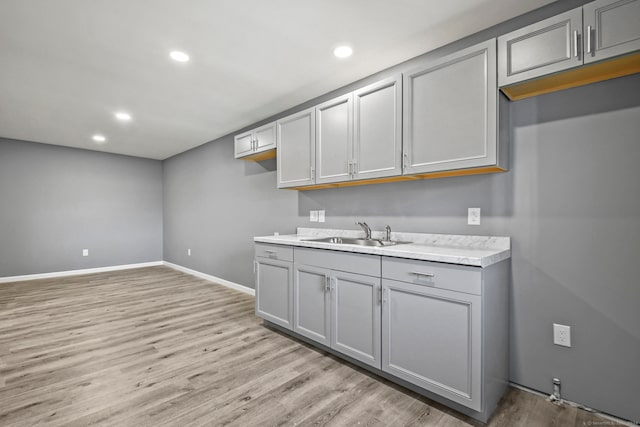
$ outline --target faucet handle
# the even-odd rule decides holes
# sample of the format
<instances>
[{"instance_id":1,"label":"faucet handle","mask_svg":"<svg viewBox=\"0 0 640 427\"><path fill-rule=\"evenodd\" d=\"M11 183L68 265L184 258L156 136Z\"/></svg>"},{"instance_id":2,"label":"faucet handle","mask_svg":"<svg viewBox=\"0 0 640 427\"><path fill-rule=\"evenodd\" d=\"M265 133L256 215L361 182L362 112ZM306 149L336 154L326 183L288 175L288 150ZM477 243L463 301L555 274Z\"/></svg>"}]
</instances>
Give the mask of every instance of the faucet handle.
<instances>
[{"instance_id":1,"label":"faucet handle","mask_svg":"<svg viewBox=\"0 0 640 427\"><path fill-rule=\"evenodd\" d=\"M388 225L387 224L385 228L386 236L385 240L390 241L391 239L391 227Z\"/></svg>"}]
</instances>

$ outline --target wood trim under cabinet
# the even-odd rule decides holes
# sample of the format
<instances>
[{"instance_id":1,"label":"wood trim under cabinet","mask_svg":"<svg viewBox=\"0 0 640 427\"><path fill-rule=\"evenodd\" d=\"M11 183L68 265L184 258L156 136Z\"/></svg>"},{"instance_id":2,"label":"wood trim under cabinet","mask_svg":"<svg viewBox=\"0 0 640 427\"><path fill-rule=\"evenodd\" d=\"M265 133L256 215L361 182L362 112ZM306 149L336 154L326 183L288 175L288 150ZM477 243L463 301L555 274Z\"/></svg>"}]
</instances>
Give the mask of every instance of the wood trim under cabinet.
<instances>
[{"instance_id":1,"label":"wood trim under cabinet","mask_svg":"<svg viewBox=\"0 0 640 427\"><path fill-rule=\"evenodd\" d=\"M636 53L597 63L580 67L534 80L501 88L502 92L506 95L513 101L580 86L607 80L633 74L640 73L640 51Z\"/></svg>"},{"instance_id":2,"label":"wood trim under cabinet","mask_svg":"<svg viewBox=\"0 0 640 427\"><path fill-rule=\"evenodd\" d=\"M286 188L286 189L303 191L310 190L356 186L375 184L404 181L409 181L423 179L433 179L437 178L461 176L484 174L502 172L508 171L495 165L490 167L486 167L454 170L449 171L425 173L423 174L397 176L385 178L381 178L355 181L350 181L339 183L306 186Z\"/></svg>"},{"instance_id":3,"label":"wood trim under cabinet","mask_svg":"<svg viewBox=\"0 0 640 427\"><path fill-rule=\"evenodd\" d=\"M277 154L277 149L274 149L270 150L254 154L238 158L238 159L242 160L251 161L262 161L274 158L276 158Z\"/></svg>"}]
</instances>

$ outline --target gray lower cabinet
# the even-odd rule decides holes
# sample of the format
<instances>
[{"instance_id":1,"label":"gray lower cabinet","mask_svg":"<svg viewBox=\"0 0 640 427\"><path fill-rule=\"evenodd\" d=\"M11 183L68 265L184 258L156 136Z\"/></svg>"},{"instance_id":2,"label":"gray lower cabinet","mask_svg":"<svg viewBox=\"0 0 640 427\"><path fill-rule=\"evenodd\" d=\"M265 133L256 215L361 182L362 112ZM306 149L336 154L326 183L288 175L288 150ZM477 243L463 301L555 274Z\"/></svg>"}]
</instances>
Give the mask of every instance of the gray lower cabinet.
<instances>
[{"instance_id":1,"label":"gray lower cabinet","mask_svg":"<svg viewBox=\"0 0 640 427\"><path fill-rule=\"evenodd\" d=\"M293 248L275 245L256 244L254 266L256 299L255 312L257 316L288 329L292 329L293 315Z\"/></svg>"},{"instance_id":2,"label":"gray lower cabinet","mask_svg":"<svg viewBox=\"0 0 640 427\"><path fill-rule=\"evenodd\" d=\"M296 263L294 267L294 313L293 330L301 335L327 346L331 346L331 332L330 328L331 314L330 270L313 266L301 265Z\"/></svg>"},{"instance_id":3,"label":"gray lower cabinet","mask_svg":"<svg viewBox=\"0 0 640 427\"><path fill-rule=\"evenodd\" d=\"M505 86L583 65L582 53L582 8L577 8L509 33L498 38L498 74L499 86Z\"/></svg>"},{"instance_id":4,"label":"gray lower cabinet","mask_svg":"<svg viewBox=\"0 0 640 427\"><path fill-rule=\"evenodd\" d=\"M404 175L493 166L498 164L497 111L496 40L492 39L442 58L433 60L404 74L403 87L403 101L404 117L403 130L404 152Z\"/></svg>"},{"instance_id":5,"label":"gray lower cabinet","mask_svg":"<svg viewBox=\"0 0 640 427\"><path fill-rule=\"evenodd\" d=\"M481 411L481 305L480 296L419 285L383 279L382 338L382 369L405 380L477 411Z\"/></svg>"},{"instance_id":6,"label":"gray lower cabinet","mask_svg":"<svg viewBox=\"0 0 640 427\"><path fill-rule=\"evenodd\" d=\"M261 317L357 361L388 378L411 385L421 392L483 422L488 420L506 389L509 375L508 338L509 262L503 261L485 268L309 248L256 244L257 277L256 286L256 314Z\"/></svg>"},{"instance_id":7,"label":"gray lower cabinet","mask_svg":"<svg viewBox=\"0 0 640 427\"><path fill-rule=\"evenodd\" d=\"M235 154L235 158L240 158L270 150L276 149L276 123L273 122L235 136L234 140Z\"/></svg>"},{"instance_id":8,"label":"gray lower cabinet","mask_svg":"<svg viewBox=\"0 0 640 427\"><path fill-rule=\"evenodd\" d=\"M378 369L381 365L381 351L380 342L381 334L380 286L381 278L345 272L335 271L331 275L332 286L331 339L331 348Z\"/></svg>"},{"instance_id":9,"label":"gray lower cabinet","mask_svg":"<svg viewBox=\"0 0 640 427\"><path fill-rule=\"evenodd\" d=\"M278 188L296 187L315 184L315 108L311 108L276 121L277 133L277 182Z\"/></svg>"},{"instance_id":10,"label":"gray lower cabinet","mask_svg":"<svg viewBox=\"0 0 640 427\"><path fill-rule=\"evenodd\" d=\"M379 369L381 365L380 350L380 257L303 248L295 248L296 261L294 269L294 320L293 331L362 362Z\"/></svg>"},{"instance_id":11,"label":"gray lower cabinet","mask_svg":"<svg viewBox=\"0 0 640 427\"><path fill-rule=\"evenodd\" d=\"M583 6L585 39L585 51L584 62L589 63L613 57L640 50L640 0L597 0Z\"/></svg>"},{"instance_id":12,"label":"gray lower cabinet","mask_svg":"<svg viewBox=\"0 0 640 427\"><path fill-rule=\"evenodd\" d=\"M495 409L508 384L508 293L509 274L508 263L504 261L485 268L386 257L382 257L382 370L430 392L487 416Z\"/></svg>"}]
</instances>

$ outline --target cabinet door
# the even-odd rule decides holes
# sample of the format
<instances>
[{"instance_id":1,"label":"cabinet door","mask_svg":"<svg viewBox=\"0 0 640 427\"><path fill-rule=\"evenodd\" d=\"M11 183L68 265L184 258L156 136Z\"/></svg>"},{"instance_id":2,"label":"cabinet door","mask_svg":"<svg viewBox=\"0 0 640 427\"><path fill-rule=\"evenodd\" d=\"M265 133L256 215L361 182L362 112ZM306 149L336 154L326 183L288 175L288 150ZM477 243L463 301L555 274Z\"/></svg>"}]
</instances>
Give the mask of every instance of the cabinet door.
<instances>
[{"instance_id":1,"label":"cabinet door","mask_svg":"<svg viewBox=\"0 0 640 427\"><path fill-rule=\"evenodd\" d=\"M398 377L477 411L481 411L481 327L480 296L467 294L383 279L382 336L382 369Z\"/></svg>"},{"instance_id":2,"label":"cabinet door","mask_svg":"<svg viewBox=\"0 0 640 427\"><path fill-rule=\"evenodd\" d=\"M347 94L321 104L316 107L316 184L325 183L347 181L351 179L351 171L353 130L352 121L352 94Z\"/></svg>"},{"instance_id":3,"label":"cabinet door","mask_svg":"<svg viewBox=\"0 0 640 427\"><path fill-rule=\"evenodd\" d=\"M404 174L412 174L496 165L497 155L497 93L495 47L496 43L494 39L431 62L404 75L403 96L405 116L403 137L406 159Z\"/></svg>"},{"instance_id":4,"label":"cabinet door","mask_svg":"<svg viewBox=\"0 0 640 427\"><path fill-rule=\"evenodd\" d=\"M370 85L354 92L354 165L355 179L363 179L385 177L398 175L402 174L402 118L401 89L402 79L400 74L391 78Z\"/></svg>"},{"instance_id":5,"label":"cabinet door","mask_svg":"<svg viewBox=\"0 0 640 427\"><path fill-rule=\"evenodd\" d=\"M498 65L499 86L505 86L565 70L582 65L581 49L582 29L582 8L577 8L502 36L498 38Z\"/></svg>"},{"instance_id":6,"label":"cabinet door","mask_svg":"<svg viewBox=\"0 0 640 427\"><path fill-rule=\"evenodd\" d=\"M380 278L342 272L332 272L332 322L331 345L333 349L379 369L381 365L380 352L380 324L381 320L380 301Z\"/></svg>"},{"instance_id":7,"label":"cabinet door","mask_svg":"<svg viewBox=\"0 0 640 427\"><path fill-rule=\"evenodd\" d=\"M592 62L640 50L640 0L599 0L586 4L583 8L584 12L585 44L585 63Z\"/></svg>"},{"instance_id":8,"label":"cabinet door","mask_svg":"<svg viewBox=\"0 0 640 427\"><path fill-rule=\"evenodd\" d=\"M314 184L315 146L315 108L310 108L277 121L277 164L278 188L294 187Z\"/></svg>"},{"instance_id":9,"label":"cabinet door","mask_svg":"<svg viewBox=\"0 0 640 427\"><path fill-rule=\"evenodd\" d=\"M294 319L293 330L299 334L330 347L330 270L305 265L295 264L294 271Z\"/></svg>"},{"instance_id":10,"label":"cabinet door","mask_svg":"<svg viewBox=\"0 0 640 427\"><path fill-rule=\"evenodd\" d=\"M255 311L257 316L286 328L292 329L293 309L293 284L292 263L284 261L261 258L256 258L256 280L255 284L256 296L256 306Z\"/></svg>"},{"instance_id":11,"label":"cabinet door","mask_svg":"<svg viewBox=\"0 0 640 427\"><path fill-rule=\"evenodd\" d=\"M255 146L256 152L260 152L276 148L276 123L270 123L254 130Z\"/></svg>"},{"instance_id":12,"label":"cabinet door","mask_svg":"<svg viewBox=\"0 0 640 427\"><path fill-rule=\"evenodd\" d=\"M235 158L237 158L252 154L253 152L253 131L249 131L235 136L234 140L235 154Z\"/></svg>"}]
</instances>

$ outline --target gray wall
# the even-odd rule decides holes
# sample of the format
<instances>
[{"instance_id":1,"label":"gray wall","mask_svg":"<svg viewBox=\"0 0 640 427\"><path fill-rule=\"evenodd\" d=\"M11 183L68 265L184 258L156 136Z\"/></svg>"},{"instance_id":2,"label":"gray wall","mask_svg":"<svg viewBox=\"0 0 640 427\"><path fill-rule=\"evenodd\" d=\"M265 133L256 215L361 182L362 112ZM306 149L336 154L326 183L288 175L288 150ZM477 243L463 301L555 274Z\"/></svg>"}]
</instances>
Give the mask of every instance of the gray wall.
<instances>
[{"instance_id":1,"label":"gray wall","mask_svg":"<svg viewBox=\"0 0 640 427\"><path fill-rule=\"evenodd\" d=\"M511 381L550 394L552 376L561 378L563 397L630 420L640 421L640 370L637 365L640 358L640 288L635 267L640 236L640 74L511 103L511 170L507 173L300 192L277 189L273 162L255 164L233 159L231 135L165 161L164 186L165 260L253 287L251 236L293 232L298 225L357 229L354 220L365 220L377 231L389 223L394 230L405 231L468 234L507 235L512 237ZM561 1L432 53L441 55L578 6L585 1ZM433 55L428 54L269 118L275 119L359 87ZM553 322L572 326L572 349L552 345ZM466 226L467 207L482 207L482 226ZM326 209L327 224L308 223L309 209ZM194 251L191 257L185 256L188 246Z\"/></svg>"},{"instance_id":2,"label":"gray wall","mask_svg":"<svg viewBox=\"0 0 640 427\"><path fill-rule=\"evenodd\" d=\"M158 161L0 138L0 277L73 270L162 260L162 163ZM89 257L82 257L82 248L89 248Z\"/></svg>"}]
</instances>

